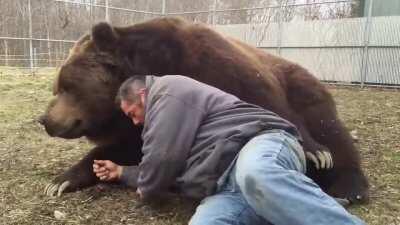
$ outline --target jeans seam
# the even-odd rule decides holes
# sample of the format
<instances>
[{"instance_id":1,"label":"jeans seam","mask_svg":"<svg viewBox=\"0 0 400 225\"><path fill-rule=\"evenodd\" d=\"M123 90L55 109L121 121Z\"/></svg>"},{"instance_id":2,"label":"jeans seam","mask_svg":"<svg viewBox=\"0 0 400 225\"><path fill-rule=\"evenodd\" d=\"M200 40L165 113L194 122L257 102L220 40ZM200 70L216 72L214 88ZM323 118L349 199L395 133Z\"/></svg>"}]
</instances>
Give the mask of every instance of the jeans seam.
<instances>
[{"instance_id":1,"label":"jeans seam","mask_svg":"<svg viewBox=\"0 0 400 225\"><path fill-rule=\"evenodd\" d=\"M291 137L286 135L282 132L282 133L284 137L283 141L289 148L289 150L297 160L299 164L300 168L299 168L295 170L304 174L306 171L306 164L305 160L303 163L302 160L301 161L300 157L296 152L298 151L297 146L293 146L295 145L291 142L292 140L293 139ZM293 141L297 141L295 140L293 140ZM301 151L303 151L302 149Z\"/></svg>"},{"instance_id":2,"label":"jeans seam","mask_svg":"<svg viewBox=\"0 0 400 225\"><path fill-rule=\"evenodd\" d=\"M246 200L244 199L242 199L246 205L247 206L243 206L243 208L238 214L236 217L236 221L238 221L237 224L240 224L240 219L237 218L240 218L245 211L250 208L251 208L248 204Z\"/></svg>"},{"instance_id":3,"label":"jeans seam","mask_svg":"<svg viewBox=\"0 0 400 225\"><path fill-rule=\"evenodd\" d=\"M282 142L278 143L280 144L279 147L279 151L277 151L276 155L273 157L276 159L278 159L280 155L281 154L284 147L284 143ZM280 136L285 136L281 133L279 133ZM284 139L284 142L286 142L286 139Z\"/></svg>"}]
</instances>

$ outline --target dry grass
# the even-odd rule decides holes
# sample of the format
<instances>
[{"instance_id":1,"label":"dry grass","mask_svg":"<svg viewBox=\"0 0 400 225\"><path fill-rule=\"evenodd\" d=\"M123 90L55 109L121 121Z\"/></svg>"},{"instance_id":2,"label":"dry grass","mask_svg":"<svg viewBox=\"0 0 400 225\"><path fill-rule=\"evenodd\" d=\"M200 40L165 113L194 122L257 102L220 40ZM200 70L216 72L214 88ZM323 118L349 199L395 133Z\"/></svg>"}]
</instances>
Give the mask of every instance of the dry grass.
<instances>
[{"instance_id":1,"label":"dry grass","mask_svg":"<svg viewBox=\"0 0 400 225\"><path fill-rule=\"evenodd\" d=\"M60 198L51 198L43 195L44 186L60 173L82 157L90 146L84 139L70 141L54 138L49 138L35 120L42 113L51 97L51 86L53 74L37 76L18 76L14 70L13 74L0 73L0 216L0 224L186 224L193 208L183 200L177 199L172 202L154 207L139 204L133 191L115 186L98 186L73 193L66 194ZM339 111L349 128L356 131L359 138L359 146L362 153L363 163L371 183L372 201L369 205L350 207L350 211L364 219L370 225L400 225L400 141L400 92L387 90L348 88L335 88L332 92L337 102ZM53 216L55 209L65 214L65 218L57 219Z\"/></svg>"}]
</instances>

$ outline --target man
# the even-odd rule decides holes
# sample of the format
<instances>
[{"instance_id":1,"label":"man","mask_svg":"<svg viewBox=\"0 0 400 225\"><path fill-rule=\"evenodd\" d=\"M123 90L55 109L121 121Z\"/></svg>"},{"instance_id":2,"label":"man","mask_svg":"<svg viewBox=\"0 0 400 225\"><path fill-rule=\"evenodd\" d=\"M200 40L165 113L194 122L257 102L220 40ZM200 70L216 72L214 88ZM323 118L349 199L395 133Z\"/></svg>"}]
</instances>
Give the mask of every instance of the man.
<instances>
[{"instance_id":1,"label":"man","mask_svg":"<svg viewBox=\"0 0 400 225\"><path fill-rule=\"evenodd\" d=\"M191 198L203 199L190 221L191 225L222 224L273 224L277 225L364 224L361 220L350 214L332 198L327 195L310 179L304 175L306 168L305 156L301 146L301 138L295 126L271 112L254 105L246 103L233 96L218 89L182 76L164 76L160 78L149 76L131 78L122 84L118 93L121 109L136 125L143 124L143 158L139 166L123 167L106 160L95 160L93 167L95 174L103 181L117 180L137 188L137 192L142 199L147 199L169 190L174 191Z\"/></svg>"}]
</instances>

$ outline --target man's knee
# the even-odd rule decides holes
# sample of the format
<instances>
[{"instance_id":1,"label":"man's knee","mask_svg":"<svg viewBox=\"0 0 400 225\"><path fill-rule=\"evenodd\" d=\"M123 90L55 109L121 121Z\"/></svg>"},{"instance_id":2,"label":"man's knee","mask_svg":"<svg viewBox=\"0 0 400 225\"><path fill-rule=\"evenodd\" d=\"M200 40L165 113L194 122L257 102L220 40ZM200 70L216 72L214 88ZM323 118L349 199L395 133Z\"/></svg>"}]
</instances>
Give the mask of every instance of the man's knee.
<instances>
[{"instance_id":1,"label":"man's knee","mask_svg":"<svg viewBox=\"0 0 400 225\"><path fill-rule=\"evenodd\" d=\"M286 178L290 171L282 165L280 154L280 150L276 151L271 151L257 152L247 151L243 155L241 151L235 166L235 176L236 182L244 195L253 199L261 202L265 201L268 196L272 196L275 191L276 185L274 184L279 184L281 179ZM282 147L276 146L278 148Z\"/></svg>"},{"instance_id":2,"label":"man's knee","mask_svg":"<svg viewBox=\"0 0 400 225\"><path fill-rule=\"evenodd\" d=\"M281 170L281 169L272 165L268 165L260 166L256 164L249 164L240 166L236 168L235 175L236 181L241 191L245 196L249 196L260 201L264 201L267 194L271 191L268 184L270 179L274 179L274 176L271 176L275 170Z\"/></svg>"},{"instance_id":3,"label":"man's knee","mask_svg":"<svg viewBox=\"0 0 400 225\"><path fill-rule=\"evenodd\" d=\"M269 173L270 170L274 170L280 168L278 157L283 146L283 144L279 139L275 138L275 140L271 141L267 139L261 140L250 141L239 153L235 166L235 173L236 181L240 184L249 184L256 183L260 176L264 176Z\"/></svg>"},{"instance_id":4,"label":"man's knee","mask_svg":"<svg viewBox=\"0 0 400 225\"><path fill-rule=\"evenodd\" d=\"M305 160L302 148L298 141L289 137L283 132L281 133L277 133L265 134L252 139L243 148L239 153L239 155L236 164L238 171L248 171L251 173L263 173L268 170L279 168L294 170L304 173L305 171Z\"/></svg>"}]
</instances>

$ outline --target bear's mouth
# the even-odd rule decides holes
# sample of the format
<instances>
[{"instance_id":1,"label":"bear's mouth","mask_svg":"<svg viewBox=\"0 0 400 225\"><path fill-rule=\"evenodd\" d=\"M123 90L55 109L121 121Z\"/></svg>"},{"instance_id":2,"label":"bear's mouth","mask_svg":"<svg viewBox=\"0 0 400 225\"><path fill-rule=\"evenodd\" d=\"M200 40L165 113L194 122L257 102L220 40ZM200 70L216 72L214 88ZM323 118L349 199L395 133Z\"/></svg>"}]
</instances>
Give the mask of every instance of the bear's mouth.
<instances>
[{"instance_id":1,"label":"bear's mouth","mask_svg":"<svg viewBox=\"0 0 400 225\"><path fill-rule=\"evenodd\" d=\"M72 139L79 138L83 136L84 136L85 130L83 124L81 120L77 119L71 125L67 127L58 125L47 121L43 124L48 135L52 137L58 137L68 139Z\"/></svg>"},{"instance_id":2,"label":"bear's mouth","mask_svg":"<svg viewBox=\"0 0 400 225\"><path fill-rule=\"evenodd\" d=\"M69 128L62 130L58 130L58 132L56 132L54 136L63 138L67 139L71 139L78 138L82 137L84 133L84 130L82 126L82 121L80 120L75 120L73 124Z\"/></svg>"}]
</instances>

